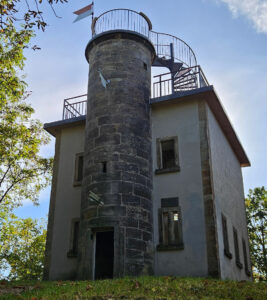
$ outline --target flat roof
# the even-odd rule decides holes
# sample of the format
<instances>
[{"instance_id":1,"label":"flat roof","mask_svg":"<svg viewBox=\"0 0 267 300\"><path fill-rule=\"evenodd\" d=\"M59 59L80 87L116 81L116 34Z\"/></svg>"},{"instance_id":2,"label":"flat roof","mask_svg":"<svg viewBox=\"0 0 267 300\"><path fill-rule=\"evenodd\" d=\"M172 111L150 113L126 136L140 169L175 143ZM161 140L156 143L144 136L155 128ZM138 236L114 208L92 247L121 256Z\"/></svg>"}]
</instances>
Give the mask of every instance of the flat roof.
<instances>
[{"instance_id":1,"label":"flat roof","mask_svg":"<svg viewBox=\"0 0 267 300\"><path fill-rule=\"evenodd\" d=\"M166 103L176 103L184 101L197 100L199 101L202 100L206 101L214 115L221 128L233 151L238 159L240 163L241 167L246 167L251 165L249 160L241 144L237 135L234 130L217 94L213 86L209 86L187 91L183 91L173 94L166 96L151 99L150 103L152 106L165 104ZM85 123L86 117L85 115L73 118L44 124L44 129L52 135L55 136L58 129L66 128L69 127L78 126Z\"/></svg>"},{"instance_id":2,"label":"flat roof","mask_svg":"<svg viewBox=\"0 0 267 300\"><path fill-rule=\"evenodd\" d=\"M151 99L149 103L153 106L157 105L161 105L165 103L176 103L184 101L197 100L199 101L202 100L206 101L214 115L221 128L233 151L238 159L240 163L241 167L246 167L251 165L249 160L230 121L213 86L212 85L200 88L192 90L179 92L166 96Z\"/></svg>"}]
</instances>

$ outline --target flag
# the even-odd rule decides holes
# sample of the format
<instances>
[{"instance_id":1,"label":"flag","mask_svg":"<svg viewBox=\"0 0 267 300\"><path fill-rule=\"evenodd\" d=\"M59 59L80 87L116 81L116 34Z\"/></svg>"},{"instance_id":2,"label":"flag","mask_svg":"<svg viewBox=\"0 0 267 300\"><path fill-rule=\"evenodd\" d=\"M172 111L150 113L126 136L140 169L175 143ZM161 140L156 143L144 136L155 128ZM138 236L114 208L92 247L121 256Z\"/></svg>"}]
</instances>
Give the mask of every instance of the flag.
<instances>
[{"instance_id":1,"label":"flag","mask_svg":"<svg viewBox=\"0 0 267 300\"><path fill-rule=\"evenodd\" d=\"M98 70L100 76L101 82L104 88L108 87L107 86L110 82L110 80L106 80L102 74L100 70Z\"/></svg>"},{"instance_id":2,"label":"flag","mask_svg":"<svg viewBox=\"0 0 267 300\"><path fill-rule=\"evenodd\" d=\"M73 22L73 23L78 21L82 19L91 15L93 15L94 11L93 12L94 4L94 3L89 4L91 5L86 6L83 8L74 12L73 13L77 15L76 19Z\"/></svg>"}]
</instances>

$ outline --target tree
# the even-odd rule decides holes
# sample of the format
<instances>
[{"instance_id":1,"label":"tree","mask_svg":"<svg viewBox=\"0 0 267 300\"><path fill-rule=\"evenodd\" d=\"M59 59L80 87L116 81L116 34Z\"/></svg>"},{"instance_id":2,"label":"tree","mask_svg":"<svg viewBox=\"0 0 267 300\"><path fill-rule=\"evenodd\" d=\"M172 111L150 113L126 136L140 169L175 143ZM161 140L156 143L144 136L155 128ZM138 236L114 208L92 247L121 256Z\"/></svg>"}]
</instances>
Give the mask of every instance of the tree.
<instances>
[{"instance_id":1,"label":"tree","mask_svg":"<svg viewBox=\"0 0 267 300\"><path fill-rule=\"evenodd\" d=\"M49 182L52 166L52 159L41 158L38 154L41 146L46 145L49 141L48 135L43 131L41 122L31 119L34 109L25 101L29 94L26 90L27 85L22 74L25 61L23 53L24 49L30 46L30 42L34 35L34 29L40 29L44 31L47 24L44 20L39 7L42 3L42 0L0 0L0 113L0 205L13 203L13 206L20 205L22 200L26 198L31 200L35 203L37 203L39 191L46 186ZM59 2L64 3L68 0L48 0L46 1L51 7L53 12L57 16L52 5ZM32 46L34 50L39 49L36 45Z\"/></svg>"},{"instance_id":2,"label":"tree","mask_svg":"<svg viewBox=\"0 0 267 300\"><path fill-rule=\"evenodd\" d=\"M264 187L259 187L252 190L250 189L248 195L246 199L246 205L248 224L248 229L250 244L250 250L253 269L263 278L267 281L267 255L266 251L267 247L267 235L266 237L267 229L267 192Z\"/></svg>"},{"instance_id":3,"label":"tree","mask_svg":"<svg viewBox=\"0 0 267 300\"><path fill-rule=\"evenodd\" d=\"M10 213L6 213L1 210L0 215L0 230L1 234L0 239L0 279L19 280L39 280L42 278L44 263L44 258L46 234L45 225L44 221L40 221L29 218L25 219L21 219Z\"/></svg>"}]
</instances>

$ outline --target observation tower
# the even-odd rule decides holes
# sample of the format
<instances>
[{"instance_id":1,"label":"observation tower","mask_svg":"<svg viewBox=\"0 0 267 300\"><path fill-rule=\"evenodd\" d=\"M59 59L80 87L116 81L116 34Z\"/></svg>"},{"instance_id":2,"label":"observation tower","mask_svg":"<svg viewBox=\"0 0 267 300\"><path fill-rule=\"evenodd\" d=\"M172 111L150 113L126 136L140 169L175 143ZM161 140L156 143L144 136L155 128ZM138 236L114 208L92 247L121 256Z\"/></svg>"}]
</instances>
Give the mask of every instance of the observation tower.
<instances>
[{"instance_id":1,"label":"observation tower","mask_svg":"<svg viewBox=\"0 0 267 300\"><path fill-rule=\"evenodd\" d=\"M188 44L173 35L153 31L152 23L144 13L126 9L112 9L93 19L92 26L92 37L85 50L85 56L89 66L88 94L64 99L63 120L45 124L45 129L56 138L55 161L49 215L46 255L45 279L101 279L128 276L151 275L206 276L236 279L249 279L251 271L248 246L241 167L251 165L234 131L214 89L209 83L197 62L195 54ZM164 73L151 77L153 67L166 68ZM235 230L233 236L228 232L232 226ZM234 250L235 262L232 258Z\"/></svg>"}]
</instances>

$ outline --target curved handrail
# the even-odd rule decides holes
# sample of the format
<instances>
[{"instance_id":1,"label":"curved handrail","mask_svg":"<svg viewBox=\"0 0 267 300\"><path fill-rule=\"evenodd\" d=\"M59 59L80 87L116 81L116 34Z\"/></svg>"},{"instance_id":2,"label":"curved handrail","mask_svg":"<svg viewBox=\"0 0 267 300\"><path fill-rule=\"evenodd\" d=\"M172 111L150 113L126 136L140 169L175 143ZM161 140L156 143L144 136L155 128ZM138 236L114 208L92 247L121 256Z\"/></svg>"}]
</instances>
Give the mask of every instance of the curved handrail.
<instances>
[{"instance_id":1,"label":"curved handrail","mask_svg":"<svg viewBox=\"0 0 267 300\"><path fill-rule=\"evenodd\" d=\"M174 58L174 61L182 62L185 66L190 67L197 65L196 57L193 51L189 45L185 42L179 38L169 34L154 32L156 31L152 31L152 24L150 20L146 15L141 12L137 12L133 10L127 9L113 9L103 13L98 17L94 18L92 25L92 31L93 35L96 35L106 31L115 30L127 30L136 32L146 37L151 41L155 48L157 56L161 58L165 57L170 58Z\"/></svg>"},{"instance_id":2,"label":"curved handrail","mask_svg":"<svg viewBox=\"0 0 267 300\"><path fill-rule=\"evenodd\" d=\"M126 30L134 31L147 37L149 37L149 33L152 28L152 24L147 16L141 12L139 13L133 10L127 9L113 9L103 13L95 19L94 24L92 29L93 35L99 34L106 31L121 29Z\"/></svg>"},{"instance_id":3,"label":"curved handrail","mask_svg":"<svg viewBox=\"0 0 267 300\"><path fill-rule=\"evenodd\" d=\"M170 34L156 32L154 31L150 31L150 36L149 38L155 47L157 55L157 56L161 57L165 56L170 58L173 56L175 60L176 60L185 64L186 66L191 67L197 65L197 62L196 57L193 51L189 45L186 42L179 38ZM171 52L170 44L173 44L173 55Z\"/></svg>"}]
</instances>

